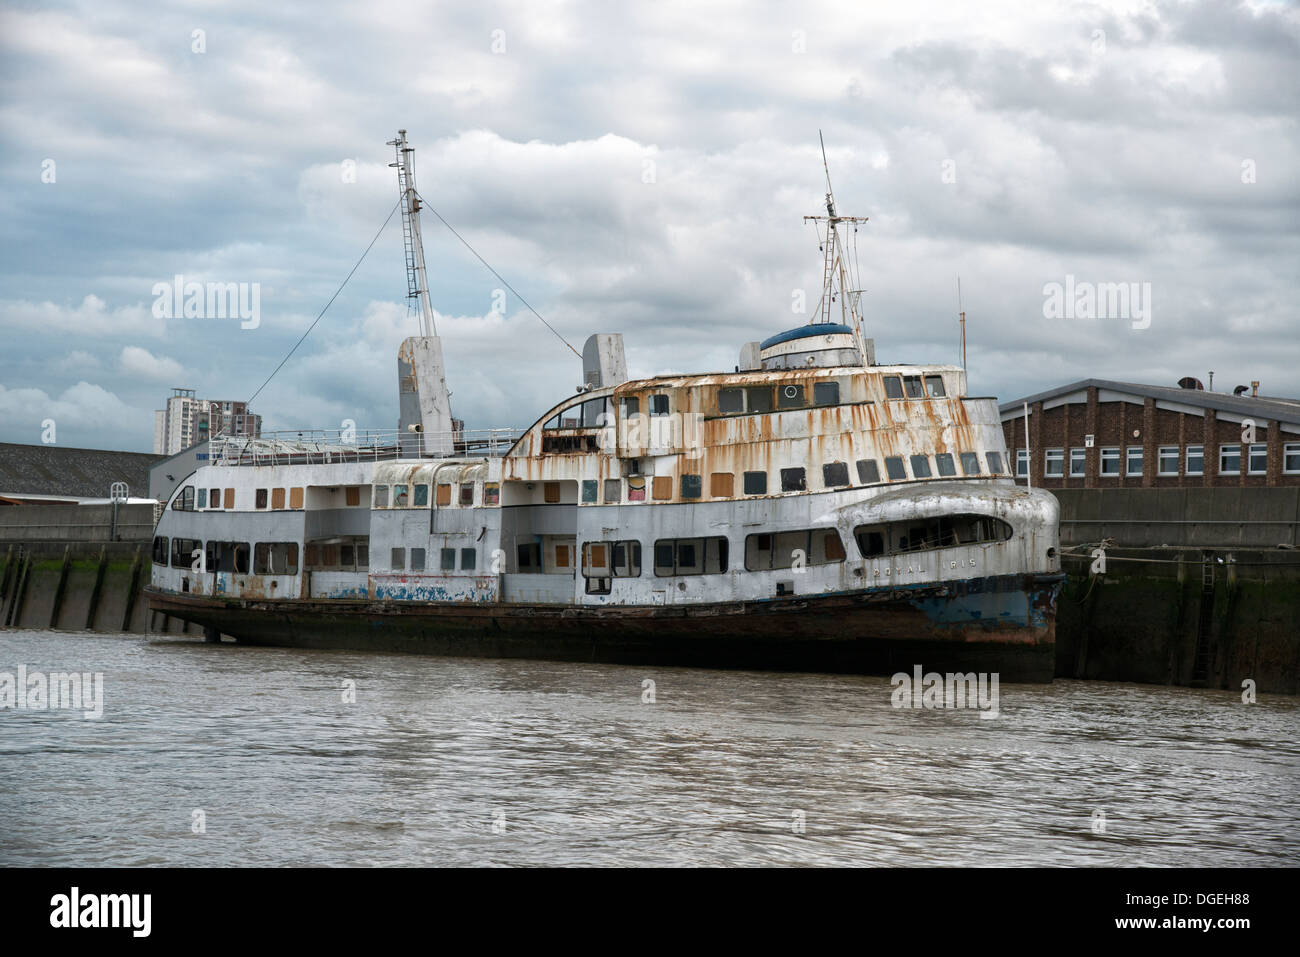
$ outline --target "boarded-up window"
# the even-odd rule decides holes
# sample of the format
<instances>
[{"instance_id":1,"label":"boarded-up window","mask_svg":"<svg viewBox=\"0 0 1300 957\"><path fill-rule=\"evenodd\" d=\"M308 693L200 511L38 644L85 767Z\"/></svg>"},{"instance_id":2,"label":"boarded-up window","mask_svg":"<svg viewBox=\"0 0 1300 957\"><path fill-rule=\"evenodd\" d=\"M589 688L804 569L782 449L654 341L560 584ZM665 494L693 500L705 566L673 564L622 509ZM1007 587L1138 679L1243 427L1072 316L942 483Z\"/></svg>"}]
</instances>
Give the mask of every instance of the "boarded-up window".
<instances>
[{"instance_id":1,"label":"boarded-up window","mask_svg":"<svg viewBox=\"0 0 1300 957\"><path fill-rule=\"evenodd\" d=\"M604 483L604 502L608 504L613 503L619 503L621 498L621 481L618 479L607 479Z\"/></svg>"},{"instance_id":2,"label":"boarded-up window","mask_svg":"<svg viewBox=\"0 0 1300 957\"><path fill-rule=\"evenodd\" d=\"M391 548L391 559L390 566L392 570L397 571L405 570L405 548Z\"/></svg>"},{"instance_id":3,"label":"boarded-up window","mask_svg":"<svg viewBox=\"0 0 1300 957\"><path fill-rule=\"evenodd\" d=\"M781 474L782 491L802 491L806 489L805 478L805 472L804 468L785 468L780 470Z\"/></svg>"},{"instance_id":4,"label":"boarded-up window","mask_svg":"<svg viewBox=\"0 0 1300 957\"><path fill-rule=\"evenodd\" d=\"M555 545L555 566L558 568L569 568L571 563L570 552L570 547L567 545Z\"/></svg>"},{"instance_id":5,"label":"boarded-up window","mask_svg":"<svg viewBox=\"0 0 1300 957\"><path fill-rule=\"evenodd\" d=\"M439 483L437 487L436 502L437 506L442 507L450 505L451 497L451 485L448 483Z\"/></svg>"},{"instance_id":6,"label":"boarded-up window","mask_svg":"<svg viewBox=\"0 0 1300 957\"><path fill-rule=\"evenodd\" d=\"M581 488L581 501L584 503L594 503L597 501L598 489L598 480L583 480Z\"/></svg>"},{"instance_id":7,"label":"boarded-up window","mask_svg":"<svg viewBox=\"0 0 1300 957\"><path fill-rule=\"evenodd\" d=\"M425 548L410 548L410 571L425 571L426 552Z\"/></svg>"},{"instance_id":8,"label":"boarded-up window","mask_svg":"<svg viewBox=\"0 0 1300 957\"><path fill-rule=\"evenodd\" d=\"M559 503L561 499L561 487L559 482L546 482L544 485L544 502L550 504Z\"/></svg>"},{"instance_id":9,"label":"boarded-up window","mask_svg":"<svg viewBox=\"0 0 1300 957\"><path fill-rule=\"evenodd\" d=\"M672 494L672 480L671 476L656 476L653 480L652 495L655 500L667 500L671 498Z\"/></svg>"},{"instance_id":10,"label":"boarded-up window","mask_svg":"<svg viewBox=\"0 0 1300 957\"><path fill-rule=\"evenodd\" d=\"M456 552L455 548L441 548L440 566L441 570L446 571L455 570Z\"/></svg>"},{"instance_id":11,"label":"boarded-up window","mask_svg":"<svg viewBox=\"0 0 1300 957\"><path fill-rule=\"evenodd\" d=\"M733 473L711 473L710 491L711 497L731 497L733 494L734 482L734 477Z\"/></svg>"},{"instance_id":12,"label":"boarded-up window","mask_svg":"<svg viewBox=\"0 0 1300 957\"><path fill-rule=\"evenodd\" d=\"M745 495L758 494L765 494L767 490L767 472L747 471L743 473L743 490Z\"/></svg>"},{"instance_id":13,"label":"boarded-up window","mask_svg":"<svg viewBox=\"0 0 1300 957\"><path fill-rule=\"evenodd\" d=\"M377 509L388 507L388 495L389 489L387 485L375 485L374 491L373 507Z\"/></svg>"},{"instance_id":14,"label":"boarded-up window","mask_svg":"<svg viewBox=\"0 0 1300 957\"><path fill-rule=\"evenodd\" d=\"M285 489L281 488L274 488L271 497L272 501L271 505L272 509L281 510L285 508Z\"/></svg>"},{"instance_id":15,"label":"boarded-up window","mask_svg":"<svg viewBox=\"0 0 1300 957\"><path fill-rule=\"evenodd\" d=\"M702 493L702 477L699 475L688 474L681 476L681 498L699 498Z\"/></svg>"},{"instance_id":16,"label":"boarded-up window","mask_svg":"<svg viewBox=\"0 0 1300 957\"><path fill-rule=\"evenodd\" d=\"M292 509L302 509L304 500L304 489L301 487L295 487L289 489L289 507ZM357 488L357 502L359 503L360 490Z\"/></svg>"},{"instance_id":17,"label":"boarded-up window","mask_svg":"<svg viewBox=\"0 0 1300 957\"><path fill-rule=\"evenodd\" d=\"M345 488L345 504L350 507L360 506L360 487L353 486ZM295 488L292 493L297 493L297 497L301 502L301 490ZM300 507L300 504L290 504L294 508Z\"/></svg>"},{"instance_id":18,"label":"boarded-up window","mask_svg":"<svg viewBox=\"0 0 1300 957\"><path fill-rule=\"evenodd\" d=\"M224 508L229 509L235 509L235 488L226 488L224 494Z\"/></svg>"},{"instance_id":19,"label":"boarded-up window","mask_svg":"<svg viewBox=\"0 0 1300 957\"><path fill-rule=\"evenodd\" d=\"M841 462L833 462L823 464L823 484L828 488L849 485L848 464Z\"/></svg>"},{"instance_id":20,"label":"boarded-up window","mask_svg":"<svg viewBox=\"0 0 1300 957\"><path fill-rule=\"evenodd\" d=\"M460 548L461 564L461 570L476 570L476 555L477 553L475 548Z\"/></svg>"}]
</instances>

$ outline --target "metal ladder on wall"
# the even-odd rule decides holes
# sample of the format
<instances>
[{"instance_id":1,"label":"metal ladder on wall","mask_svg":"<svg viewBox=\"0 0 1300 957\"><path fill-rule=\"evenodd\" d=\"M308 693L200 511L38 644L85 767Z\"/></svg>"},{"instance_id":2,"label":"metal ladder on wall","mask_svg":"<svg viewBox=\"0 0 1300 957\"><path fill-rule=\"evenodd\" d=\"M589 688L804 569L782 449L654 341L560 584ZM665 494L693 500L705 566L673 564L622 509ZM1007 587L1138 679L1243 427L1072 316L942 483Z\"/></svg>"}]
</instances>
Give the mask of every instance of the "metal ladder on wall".
<instances>
[{"instance_id":1,"label":"metal ladder on wall","mask_svg":"<svg viewBox=\"0 0 1300 957\"><path fill-rule=\"evenodd\" d=\"M1205 686L1208 682L1212 656L1211 632L1213 627L1213 615L1215 592L1215 559L1212 552L1202 551L1202 587L1200 597L1196 644L1191 682L1192 686Z\"/></svg>"}]
</instances>

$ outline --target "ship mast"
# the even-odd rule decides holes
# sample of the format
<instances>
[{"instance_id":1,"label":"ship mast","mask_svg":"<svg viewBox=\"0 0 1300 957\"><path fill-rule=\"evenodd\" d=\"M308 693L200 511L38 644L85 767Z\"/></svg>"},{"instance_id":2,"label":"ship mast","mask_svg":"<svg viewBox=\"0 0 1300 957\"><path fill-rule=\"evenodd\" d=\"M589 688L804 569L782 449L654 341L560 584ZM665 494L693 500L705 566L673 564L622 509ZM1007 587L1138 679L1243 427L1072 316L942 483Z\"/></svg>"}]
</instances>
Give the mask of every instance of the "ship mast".
<instances>
[{"instance_id":1,"label":"ship mast","mask_svg":"<svg viewBox=\"0 0 1300 957\"><path fill-rule=\"evenodd\" d=\"M860 290L850 289L844 246L838 231L840 224L859 224L867 221L867 217L841 216L837 214L822 135L819 131L827 187L826 200L827 216L805 216L803 220L826 224L825 239L823 243L824 265L822 294L818 313L808 324L832 322L832 307L837 297L840 305L840 322L851 327L864 361L867 354L861 319L857 306ZM834 294L837 285L839 290L838 297Z\"/></svg>"},{"instance_id":2,"label":"ship mast","mask_svg":"<svg viewBox=\"0 0 1300 957\"><path fill-rule=\"evenodd\" d=\"M434 336L436 332L429 294L419 218L420 200L416 190L413 163L414 148L407 146L406 130L400 128L397 138L386 144L395 147L396 161L388 165L398 170L399 188L402 199L402 221L408 279L408 299L418 299L421 315L421 335Z\"/></svg>"}]
</instances>

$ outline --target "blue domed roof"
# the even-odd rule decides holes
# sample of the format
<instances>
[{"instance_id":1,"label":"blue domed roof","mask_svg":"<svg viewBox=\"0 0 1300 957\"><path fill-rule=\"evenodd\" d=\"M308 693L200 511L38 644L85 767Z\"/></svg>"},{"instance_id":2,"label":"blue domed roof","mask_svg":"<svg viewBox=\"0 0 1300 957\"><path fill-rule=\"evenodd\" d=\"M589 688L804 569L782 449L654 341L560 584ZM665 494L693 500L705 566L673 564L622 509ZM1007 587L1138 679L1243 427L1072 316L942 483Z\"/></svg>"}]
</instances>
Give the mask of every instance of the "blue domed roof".
<instances>
[{"instance_id":1,"label":"blue domed roof","mask_svg":"<svg viewBox=\"0 0 1300 957\"><path fill-rule=\"evenodd\" d=\"M814 323L800 326L767 338L760 343L760 351L775 345L802 338L842 333L853 334L853 329L847 325L832 323Z\"/></svg>"}]
</instances>

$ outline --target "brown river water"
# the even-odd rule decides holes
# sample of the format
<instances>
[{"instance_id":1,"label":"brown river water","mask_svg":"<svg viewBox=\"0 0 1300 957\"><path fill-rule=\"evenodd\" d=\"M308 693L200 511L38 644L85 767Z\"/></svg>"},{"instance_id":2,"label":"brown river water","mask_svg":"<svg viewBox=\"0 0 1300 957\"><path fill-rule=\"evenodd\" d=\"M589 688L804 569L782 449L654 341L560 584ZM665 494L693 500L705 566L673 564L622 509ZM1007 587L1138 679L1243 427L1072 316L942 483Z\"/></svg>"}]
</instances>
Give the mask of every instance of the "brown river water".
<instances>
[{"instance_id":1,"label":"brown river water","mask_svg":"<svg viewBox=\"0 0 1300 957\"><path fill-rule=\"evenodd\" d=\"M976 709L895 709L889 678L616 666L263 649L161 636L2 631L0 671L103 673L102 718L86 719L80 710L7 707L0 717L0 865L1086 865L1300 865L1300 701L1268 694L1247 705L1237 692L1076 681L999 687L998 717L984 720Z\"/></svg>"}]
</instances>

